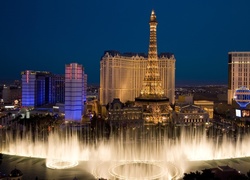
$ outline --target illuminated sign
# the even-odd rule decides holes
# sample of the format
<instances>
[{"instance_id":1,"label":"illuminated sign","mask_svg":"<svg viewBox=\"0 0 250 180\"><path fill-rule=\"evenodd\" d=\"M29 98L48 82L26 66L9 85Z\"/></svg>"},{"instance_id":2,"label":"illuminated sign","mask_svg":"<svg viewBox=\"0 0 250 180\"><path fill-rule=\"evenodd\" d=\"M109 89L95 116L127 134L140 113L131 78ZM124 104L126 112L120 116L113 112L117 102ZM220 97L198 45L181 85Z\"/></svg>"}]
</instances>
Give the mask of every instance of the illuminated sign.
<instances>
[{"instance_id":1,"label":"illuminated sign","mask_svg":"<svg viewBox=\"0 0 250 180\"><path fill-rule=\"evenodd\" d=\"M237 109L235 110L236 112L236 117L241 117L241 110Z\"/></svg>"},{"instance_id":2,"label":"illuminated sign","mask_svg":"<svg viewBox=\"0 0 250 180\"><path fill-rule=\"evenodd\" d=\"M241 107L246 107L250 102L250 90L248 88L244 87L241 87L235 91L234 95L234 99L240 106Z\"/></svg>"}]
</instances>

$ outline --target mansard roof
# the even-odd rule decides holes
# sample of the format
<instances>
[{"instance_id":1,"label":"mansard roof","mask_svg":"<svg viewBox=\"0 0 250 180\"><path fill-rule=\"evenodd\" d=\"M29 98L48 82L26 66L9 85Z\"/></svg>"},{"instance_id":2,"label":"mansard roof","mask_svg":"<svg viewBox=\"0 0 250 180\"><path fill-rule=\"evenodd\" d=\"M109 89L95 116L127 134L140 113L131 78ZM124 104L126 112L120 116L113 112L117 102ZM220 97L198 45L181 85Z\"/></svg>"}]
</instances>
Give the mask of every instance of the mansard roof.
<instances>
[{"instance_id":1,"label":"mansard roof","mask_svg":"<svg viewBox=\"0 0 250 180\"><path fill-rule=\"evenodd\" d=\"M191 105L188 105L181 107L181 112L192 111L194 111L203 112L204 110L198 106L190 104Z\"/></svg>"},{"instance_id":2,"label":"mansard roof","mask_svg":"<svg viewBox=\"0 0 250 180\"><path fill-rule=\"evenodd\" d=\"M104 50L104 55L103 55L104 57L107 53L111 56L122 56L127 57L140 56L146 58L148 57L148 54L147 53L139 52L140 53L132 52L127 52L121 53L120 51L114 50L106 50L105 52ZM160 58L165 57L170 58L174 56L174 54L170 52L163 52L159 54L158 57Z\"/></svg>"}]
</instances>

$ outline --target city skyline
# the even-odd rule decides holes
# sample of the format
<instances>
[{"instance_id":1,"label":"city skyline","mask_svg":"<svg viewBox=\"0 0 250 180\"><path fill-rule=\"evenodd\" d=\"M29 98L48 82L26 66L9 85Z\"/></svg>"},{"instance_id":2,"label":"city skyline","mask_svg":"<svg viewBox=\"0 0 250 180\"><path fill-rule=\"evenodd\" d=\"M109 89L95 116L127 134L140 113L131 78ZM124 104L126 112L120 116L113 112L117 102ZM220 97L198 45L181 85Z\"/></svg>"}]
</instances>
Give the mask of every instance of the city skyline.
<instances>
[{"instance_id":1,"label":"city skyline","mask_svg":"<svg viewBox=\"0 0 250 180\"><path fill-rule=\"evenodd\" d=\"M231 0L224 3L215 1L201 2L179 2L155 2L151 1L146 4L141 1L127 1L123 2L112 0L105 1L97 0L84 2L80 1L60 1L55 2L45 1L40 2L28 0L24 2L14 1L0 1L0 23L3 28L0 29L0 59L2 63L0 71L0 80L21 79L21 71L27 70L42 71L49 71L56 74L64 74L65 64L75 62L83 65L88 76L88 83L100 83L100 60L105 50L116 50L122 52L148 53L148 30L149 16L153 8L156 12L159 24L157 33L158 53L165 52L174 53L176 60L176 84L190 84L194 83L203 84L227 84L228 52L235 51L250 51L250 26L248 22L250 15L248 9L250 2L245 0L237 3Z\"/></svg>"}]
</instances>

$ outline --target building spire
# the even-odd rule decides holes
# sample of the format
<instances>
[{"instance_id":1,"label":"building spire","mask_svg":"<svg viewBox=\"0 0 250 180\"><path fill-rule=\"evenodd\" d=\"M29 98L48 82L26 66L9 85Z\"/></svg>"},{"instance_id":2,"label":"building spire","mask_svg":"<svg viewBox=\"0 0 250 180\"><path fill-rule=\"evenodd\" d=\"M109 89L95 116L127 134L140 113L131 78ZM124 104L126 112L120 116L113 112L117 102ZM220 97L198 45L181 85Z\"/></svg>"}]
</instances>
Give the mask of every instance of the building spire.
<instances>
[{"instance_id":1,"label":"building spire","mask_svg":"<svg viewBox=\"0 0 250 180\"><path fill-rule=\"evenodd\" d=\"M141 92L140 97L147 98L160 98L164 96L164 92L162 88L162 82L160 77L158 61L157 48L157 36L156 34L157 24L156 16L154 10L152 10L149 23L150 27L150 37L149 41L148 60L146 69L146 73L144 78L143 85Z\"/></svg>"},{"instance_id":2,"label":"building spire","mask_svg":"<svg viewBox=\"0 0 250 180\"><path fill-rule=\"evenodd\" d=\"M156 16L153 8L151 14L150 18L150 22L156 22L157 24Z\"/></svg>"}]
</instances>

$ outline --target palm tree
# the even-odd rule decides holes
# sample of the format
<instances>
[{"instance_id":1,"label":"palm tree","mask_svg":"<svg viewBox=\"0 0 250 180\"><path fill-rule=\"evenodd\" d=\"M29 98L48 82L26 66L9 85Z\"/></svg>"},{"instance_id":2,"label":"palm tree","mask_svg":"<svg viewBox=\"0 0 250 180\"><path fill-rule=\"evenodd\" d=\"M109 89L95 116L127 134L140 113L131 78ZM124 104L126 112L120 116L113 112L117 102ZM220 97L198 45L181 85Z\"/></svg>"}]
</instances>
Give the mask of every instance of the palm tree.
<instances>
[{"instance_id":1,"label":"palm tree","mask_svg":"<svg viewBox=\"0 0 250 180\"><path fill-rule=\"evenodd\" d=\"M183 179L186 180L212 180L216 179L214 173L211 173L213 172L209 169L206 169L202 170L202 173L198 171L194 172L190 172L188 175L188 173L184 173L184 175Z\"/></svg>"}]
</instances>

